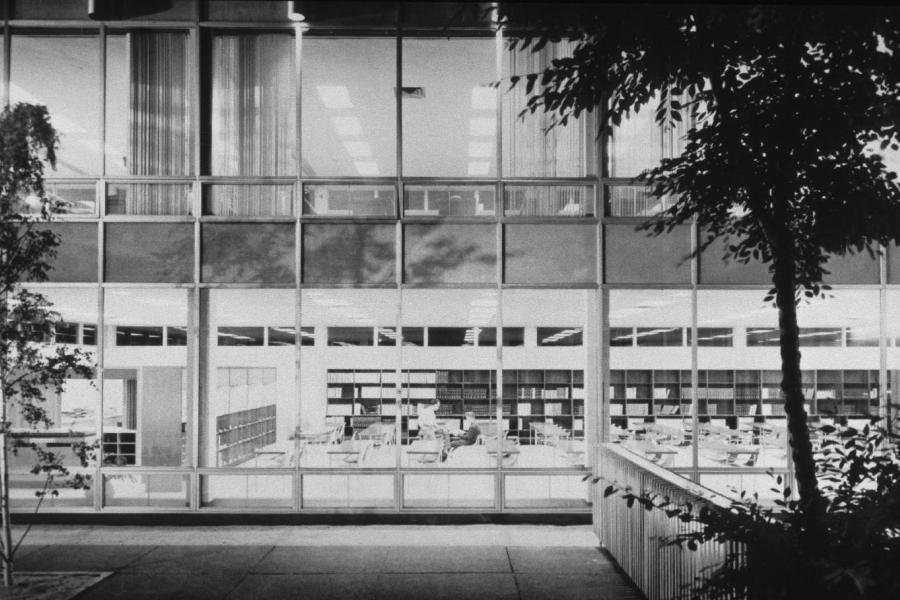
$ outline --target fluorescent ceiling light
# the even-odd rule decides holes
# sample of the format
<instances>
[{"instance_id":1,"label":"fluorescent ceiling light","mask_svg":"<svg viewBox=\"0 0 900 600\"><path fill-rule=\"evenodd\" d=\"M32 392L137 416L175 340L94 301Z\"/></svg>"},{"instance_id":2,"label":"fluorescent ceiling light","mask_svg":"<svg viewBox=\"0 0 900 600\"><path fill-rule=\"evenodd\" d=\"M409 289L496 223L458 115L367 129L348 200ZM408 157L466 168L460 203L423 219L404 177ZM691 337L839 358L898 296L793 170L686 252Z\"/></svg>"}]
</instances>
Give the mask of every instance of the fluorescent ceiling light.
<instances>
[{"instance_id":1,"label":"fluorescent ceiling light","mask_svg":"<svg viewBox=\"0 0 900 600\"><path fill-rule=\"evenodd\" d=\"M472 89L471 102L472 108L476 110L493 110L496 106L496 98L495 89L485 86L479 86Z\"/></svg>"},{"instance_id":2,"label":"fluorescent ceiling light","mask_svg":"<svg viewBox=\"0 0 900 600\"><path fill-rule=\"evenodd\" d=\"M379 171L376 161L355 161L354 165L359 174L365 176L375 176L379 175Z\"/></svg>"},{"instance_id":3,"label":"fluorescent ceiling light","mask_svg":"<svg viewBox=\"0 0 900 600\"><path fill-rule=\"evenodd\" d=\"M345 141L344 145L349 155L354 158L359 158L370 157L372 153L371 149L367 142L361 141Z\"/></svg>"},{"instance_id":4,"label":"fluorescent ceiling light","mask_svg":"<svg viewBox=\"0 0 900 600\"><path fill-rule=\"evenodd\" d=\"M490 162L482 161L477 162L469 162L467 172L469 176L485 176L489 174L490 166Z\"/></svg>"},{"instance_id":5,"label":"fluorescent ceiling light","mask_svg":"<svg viewBox=\"0 0 900 600\"><path fill-rule=\"evenodd\" d=\"M469 135L474 137L493 136L496 134L496 120L492 117L473 117L470 121Z\"/></svg>"},{"instance_id":6,"label":"fluorescent ceiling light","mask_svg":"<svg viewBox=\"0 0 900 600\"><path fill-rule=\"evenodd\" d=\"M352 104L350 98L349 93L346 86L315 86L320 97L327 108L334 109L343 109L352 108Z\"/></svg>"},{"instance_id":7,"label":"fluorescent ceiling light","mask_svg":"<svg viewBox=\"0 0 900 600\"><path fill-rule=\"evenodd\" d=\"M493 142L470 142L468 146L468 156L474 158L488 158L492 156L493 152Z\"/></svg>"},{"instance_id":8,"label":"fluorescent ceiling light","mask_svg":"<svg viewBox=\"0 0 900 600\"><path fill-rule=\"evenodd\" d=\"M354 116L341 116L339 117L331 117L331 120L335 129L340 137L357 137L362 135L362 129L361 124L358 118Z\"/></svg>"}]
</instances>

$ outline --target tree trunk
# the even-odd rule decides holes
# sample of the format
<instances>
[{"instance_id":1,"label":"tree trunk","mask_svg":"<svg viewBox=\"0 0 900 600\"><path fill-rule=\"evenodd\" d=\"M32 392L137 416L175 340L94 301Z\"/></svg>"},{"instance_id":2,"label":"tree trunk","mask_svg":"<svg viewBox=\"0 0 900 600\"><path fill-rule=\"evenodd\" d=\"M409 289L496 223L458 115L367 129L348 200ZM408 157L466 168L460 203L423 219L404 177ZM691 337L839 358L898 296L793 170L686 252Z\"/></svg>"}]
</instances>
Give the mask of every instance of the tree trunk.
<instances>
[{"instance_id":1,"label":"tree trunk","mask_svg":"<svg viewBox=\"0 0 900 600\"><path fill-rule=\"evenodd\" d=\"M8 437L6 429L7 415L6 399L0 387L0 404L2 404L2 422L0 422L0 521L2 521L2 539L0 543L2 547L3 579L4 586L9 587L13 586L13 555L9 503L9 475L7 441Z\"/></svg>"},{"instance_id":2,"label":"tree trunk","mask_svg":"<svg viewBox=\"0 0 900 600\"><path fill-rule=\"evenodd\" d=\"M790 243L779 245L778 255L774 257L774 282L776 290L776 302L779 314L780 350L782 365L782 381L781 386L784 396L788 430L801 509L806 520L807 532L814 539L818 527L822 501L816 478L816 471L803 396L800 365L799 334L795 296L796 284L794 259Z\"/></svg>"}]
</instances>

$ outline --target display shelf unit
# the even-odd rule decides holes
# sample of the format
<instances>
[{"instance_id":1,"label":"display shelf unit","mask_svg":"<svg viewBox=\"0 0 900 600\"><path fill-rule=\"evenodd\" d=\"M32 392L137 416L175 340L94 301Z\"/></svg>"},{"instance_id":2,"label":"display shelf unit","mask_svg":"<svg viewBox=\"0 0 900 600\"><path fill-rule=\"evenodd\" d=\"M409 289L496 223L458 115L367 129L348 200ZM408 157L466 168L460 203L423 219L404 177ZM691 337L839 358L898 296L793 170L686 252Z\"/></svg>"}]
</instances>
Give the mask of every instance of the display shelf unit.
<instances>
[{"instance_id":1,"label":"display shelf unit","mask_svg":"<svg viewBox=\"0 0 900 600\"><path fill-rule=\"evenodd\" d=\"M531 441L533 432L531 424L537 422L546 422L553 423L568 431L575 437L584 437L584 376L582 370L505 370L503 374L503 392L504 416L509 415L510 432L519 436L521 441ZM509 404L510 412L505 409Z\"/></svg>"},{"instance_id":2,"label":"display shelf unit","mask_svg":"<svg viewBox=\"0 0 900 600\"><path fill-rule=\"evenodd\" d=\"M276 439L276 405L272 404L217 416L217 466L224 466L234 465L253 457L256 449L275 443Z\"/></svg>"},{"instance_id":3,"label":"display shelf unit","mask_svg":"<svg viewBox=\"0 0 900 600\"><path fill-rule=\"evenodd\" d=\"M381 370L363 369L357 370L346 369L342 370L327 370L327 404L326 417L330 419L343 418L345 425L345 437L351 437L355 429L359 429L375 421L392 420L398 412L395 400L396 394L396 370ZM406 414L405 407L401 406L402 414Z\"/></svg>"},{"instance_id":4,"label":"display shelf unit","mask_svg":"<svg viewBox=\"0 0 900 600\"><path fill-rule=\"evenodd\" d=\"M698 415L705 417L753 417L757 416L784 417L780 370L699 370L698 375ZM690 371L658 370L611 370L609 378L609 413L612 418L621 421L628 417L687 416L691 414ZM809 414L814 415L870 416L878 413L879 379L877 370L803 370L802 375L804 396Z\"/></svg>"},{"instance_id":5,"label":"display shelf unit","mask_svg":"<svg viewBox=\"0 0 900 600\"><path fill-rule=\"evenodd\" d=\"M102 449L103 459L105 463L118 465L120 466L137 464L136 439L136 431L125 429L105 428L102 438Z\"/></svg>"}]
</instances>

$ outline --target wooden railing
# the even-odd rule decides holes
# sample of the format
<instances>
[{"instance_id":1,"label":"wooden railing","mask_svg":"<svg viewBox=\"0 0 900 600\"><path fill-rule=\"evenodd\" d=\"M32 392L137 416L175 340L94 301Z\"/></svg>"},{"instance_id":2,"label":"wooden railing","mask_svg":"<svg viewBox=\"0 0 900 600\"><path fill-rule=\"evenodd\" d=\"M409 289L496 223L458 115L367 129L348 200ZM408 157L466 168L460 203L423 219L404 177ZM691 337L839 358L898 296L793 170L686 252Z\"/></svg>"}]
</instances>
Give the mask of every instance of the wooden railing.
<instances>
[{"instance_id":1,"label":"wooden railing","mask_svg":"<svg viewBox=\"0 0 900 600\"><path fill-rule=\"evenodd\" d=\"M727 498L691 482L662 468L615 444L605 444L600 447L599 471L601 479L597 484L595 499L595 523L599 523L598 534L602 543L648 600L666 600L683 597L705 598L699 590L699 580L709 576L713 568L722 563L728 549L724 544L713 542L705 543L696 551L665 543L675 535L698 527L667 516L662 509L647 510L636 502L630 508L619 493L604 498L603 491L609 485L629 489L638 494L646 492L669 498L675 504L692 503L695 511L704 504L726 509L730 504ZM732 550L739 552L740 548L735 546Z\"/></svg>"}]
</instances>

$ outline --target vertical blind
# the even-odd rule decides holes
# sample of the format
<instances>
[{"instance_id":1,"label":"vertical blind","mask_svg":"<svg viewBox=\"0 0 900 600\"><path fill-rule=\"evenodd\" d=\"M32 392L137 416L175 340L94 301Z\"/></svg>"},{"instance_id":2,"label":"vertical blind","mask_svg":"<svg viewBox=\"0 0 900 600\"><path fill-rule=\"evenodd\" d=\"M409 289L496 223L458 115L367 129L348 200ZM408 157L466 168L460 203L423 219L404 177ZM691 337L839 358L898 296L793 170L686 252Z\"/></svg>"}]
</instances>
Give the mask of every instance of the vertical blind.
<instances>
[{"instance_id":1,"label":"vertical blind","mask_svg":"<svg viewBox=\"0 0 900 600\"><path fill-rule=\"evenodd\" d=\"M129 60L129 130L127 166L131 176L186 176L192 173L190 78L188 36L182 33L156 32L133 32L128 34ZM191 198L183 193L182 187L153 184L129 184L125 196L125 214L157 215L188 214Z\"/></svg>"},{"instance_id":2,"label":"vertical blind","mask_svg":"<svg viewBox=\"0 0 900 600\"><path fill-rule=\"evenodd\" d=\"M594 138L590 131L590 118L585 114L576 120L570 120L566 127L557 127L547 130L552 121L552 116L542 111L533 112L520 119L519 114L527 105L527 96L524 85L518 85L505 94L503 103L504 171L507 176L556 177L581 177L593 172L591 144ZM530 48L523 51L510 51L506 53L507 73L511 76L538 73L551 66L552 60L570 55L575 46L573 42L564 42L547 45L538 52L532 52Z\"/></svg>"},{"instance_id":3,"label":"vertical blind","mask_svg":"<svg viewBox=\"0 0 900 600\"><path fill-rule=\"evenodd\" d=\"M295 123L296 102L295 91L293 36L284 34L230 34L214 36L212 46L212 103L211 174L226 176L292 176L296 174ZM236 186L219 190L208 210L213 214L244 215L244 207L253 207L253 214L267 214L266 206L271 206L271 215L278 211L278 190L271 186Z\"/></svg>"}]
</instances>

